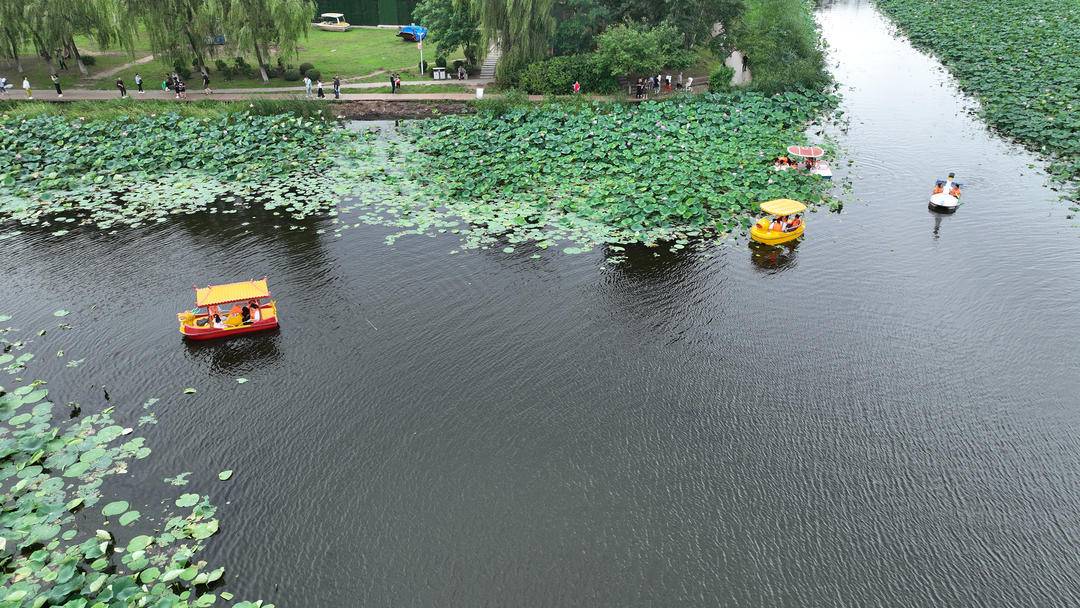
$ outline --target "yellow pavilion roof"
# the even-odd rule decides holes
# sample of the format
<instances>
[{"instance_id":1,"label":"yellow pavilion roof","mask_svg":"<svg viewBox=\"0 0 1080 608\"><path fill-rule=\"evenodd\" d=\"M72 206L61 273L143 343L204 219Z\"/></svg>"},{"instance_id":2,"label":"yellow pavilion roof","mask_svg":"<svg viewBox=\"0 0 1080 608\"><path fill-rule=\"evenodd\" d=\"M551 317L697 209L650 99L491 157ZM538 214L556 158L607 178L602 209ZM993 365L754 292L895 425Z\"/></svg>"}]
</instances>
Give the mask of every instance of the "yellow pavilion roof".
<instances>
[{"instance_id":1,"label":"yellow pavilion roof","mask_svg":"<svg viewBox=\"0 0 1080 608\"><path fill-rule=\"evenodd\" d=\"M269 297L267 279L263 279L209 286L204 288L196 288L196 305L200 307Z\"/></svg>"},{"instance_id":2,"label":"yellow pavilion roof","mask_svg":"<svg viewBox=\"0 0 1080 608\"><path fill-rule=\"evenodd\" d=\"M806 212L807 208L805 204L791 199L778 199L771 201L761 203L760 207L762 211L771 215L776 215L780 216Z\"/></svg>"}]
</instances>

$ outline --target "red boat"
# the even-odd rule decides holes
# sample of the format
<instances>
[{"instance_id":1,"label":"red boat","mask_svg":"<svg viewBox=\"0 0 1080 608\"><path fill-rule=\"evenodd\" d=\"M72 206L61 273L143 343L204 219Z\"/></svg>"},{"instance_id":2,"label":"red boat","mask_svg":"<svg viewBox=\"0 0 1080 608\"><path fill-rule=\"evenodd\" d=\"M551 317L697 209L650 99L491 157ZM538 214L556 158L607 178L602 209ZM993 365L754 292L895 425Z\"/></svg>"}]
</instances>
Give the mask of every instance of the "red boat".
<instances>
[{"instance_id":1,"label":"red boat","mask_svg":"<svg viewBox=\"0 0 1080 608\"><path fill-rule=\"evenodd\" d=\"M256 280L196 288L196 309L177 314L180 333L189 339L198 340L217 339L277 328L279 324L275 301L271 300L266 278Z\"/></svg>"}]
</instances>

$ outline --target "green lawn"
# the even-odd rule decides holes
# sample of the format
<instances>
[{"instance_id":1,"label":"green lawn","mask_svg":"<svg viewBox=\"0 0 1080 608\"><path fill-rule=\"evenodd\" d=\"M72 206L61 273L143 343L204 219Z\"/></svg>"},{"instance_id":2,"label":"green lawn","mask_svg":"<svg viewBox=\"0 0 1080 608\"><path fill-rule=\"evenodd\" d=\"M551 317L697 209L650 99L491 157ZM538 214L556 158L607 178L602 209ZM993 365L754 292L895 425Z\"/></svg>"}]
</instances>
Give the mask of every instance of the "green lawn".
<instances>
[{"instance_id":1,"label":"green lawn","mask_svg":"<svg viewBox=\"0 0 1080 608\"><path fill-rule=\"evenodd\" d=\"M398 71L404 79L416 78L416 68L419 62L419 52L415 44L403 42L391 29L359 28L344 32L326 32L312 28L307 38L300 41L299 57L285 59L286 65L297 66L305 62L311 63L321 72L324 82L329 82L336 74L346 80L369 76L365 80L376 81L389 76L371 74L379 70ZM264 84L257 75L253 78L237 77L230 81L211 70L212 86L217 89L295 86L297 82L288 82L278 78ZM142 74L148 85L158 88L165 74L173 68L158 61L124 70L119 75L130 86L137 71ZM222 53L208 60L212 69L214 59L221 59L231 63L235 55ZM93 88L106 89L112 88L114 79L94 83ZM198 76L192 75L189 90L201 87ZM434 58L425 51L425 58L433 65ZM246 57L248 63L255 64L254 58ZM276 64L277 55L269 60Z\"/></svg>"}]
</instances>

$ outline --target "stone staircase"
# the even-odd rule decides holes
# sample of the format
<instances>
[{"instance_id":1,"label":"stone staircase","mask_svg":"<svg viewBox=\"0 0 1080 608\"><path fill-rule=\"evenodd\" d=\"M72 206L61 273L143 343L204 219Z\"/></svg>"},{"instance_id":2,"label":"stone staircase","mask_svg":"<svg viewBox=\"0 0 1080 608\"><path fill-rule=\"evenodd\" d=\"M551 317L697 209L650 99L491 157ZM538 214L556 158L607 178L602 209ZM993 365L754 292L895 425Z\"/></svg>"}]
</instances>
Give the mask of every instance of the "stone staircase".
<instances>
[{"instance_id":1,"label":"stone staircase","mask_svg":"<svg viewBox=\"0 0 1080 608\"><path fill-rule=\"evenodd\" d=\"M501 52L497 44L493 44L489 49L487 54L481 67L480 74L480 79L494 79L496 74L496 70L498 62L501 56Z\"/></svg>"}]
</instances>

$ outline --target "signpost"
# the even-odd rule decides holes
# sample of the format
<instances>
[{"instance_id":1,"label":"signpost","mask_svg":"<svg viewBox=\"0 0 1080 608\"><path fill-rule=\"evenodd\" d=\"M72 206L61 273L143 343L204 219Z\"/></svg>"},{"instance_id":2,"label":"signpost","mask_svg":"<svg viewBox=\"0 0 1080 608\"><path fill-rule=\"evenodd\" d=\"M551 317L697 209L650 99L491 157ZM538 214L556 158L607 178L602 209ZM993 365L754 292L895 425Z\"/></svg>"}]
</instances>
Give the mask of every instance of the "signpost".
<instances>
[{"instance_id":1,"label":"signpost","mask_svg":"<svg viewBox=\"0 0 1080 608\"><path fill-rule=\"evenodd\" d=\"M426 71L423 56L423 40L427 37L428 33L427 28L416 26L415 33L418 48L420 56L420 61L419 65L422 79L426 75Z\"/></svg>"}]
</instances>

